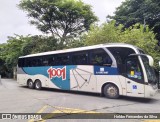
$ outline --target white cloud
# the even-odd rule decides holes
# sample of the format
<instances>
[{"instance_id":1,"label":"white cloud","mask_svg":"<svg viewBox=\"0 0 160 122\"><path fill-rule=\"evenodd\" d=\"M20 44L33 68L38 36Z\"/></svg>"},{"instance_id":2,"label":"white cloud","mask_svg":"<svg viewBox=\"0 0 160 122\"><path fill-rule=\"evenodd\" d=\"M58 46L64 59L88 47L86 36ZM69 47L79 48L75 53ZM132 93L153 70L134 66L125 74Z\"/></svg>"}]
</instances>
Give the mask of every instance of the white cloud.
<instances>
[{"instance_id":1,"label":"white cloud","mask_svg":"<svg viewBox=\"0 0 160 122\"><path fill-rule=\"evenodd\" d=\"M31 26L29 23L28 17L27 17L26 13L25 13L17 7L17 4L21 1L19 0L1 0L0 3L0 43L2 43L6 42L8 36L14 36L14 34L22 35L26 35L30 34L34 35L38 34L42 34L41 32L37 30L35 26ZM113 11L114 12L116 7L118 7L123 0L83 0L85 3L90 4L93 6L93 11L95 12L96 16L98 16L101 23L106 21L106 16L109 15L113 15Z\"/></svg>"},{"instance_id":2,"label":"white cloud","mask_svg":"<svg viewBox=\"0 0 160 122\"><path fill-rule=\"evenodd\" d=\"M20 0L3 0L1 1L0 2L0 19L1 17L0 22L0 43L2 43L6 42L8 36L14 36L14 34L22 35L26 35L30 34L34 35L35 34L40 34L42 33L38 31L35 27L30 25L26 13L25 13L17 7L17 3L18 4Z\"/></svg>"}]
</instances>

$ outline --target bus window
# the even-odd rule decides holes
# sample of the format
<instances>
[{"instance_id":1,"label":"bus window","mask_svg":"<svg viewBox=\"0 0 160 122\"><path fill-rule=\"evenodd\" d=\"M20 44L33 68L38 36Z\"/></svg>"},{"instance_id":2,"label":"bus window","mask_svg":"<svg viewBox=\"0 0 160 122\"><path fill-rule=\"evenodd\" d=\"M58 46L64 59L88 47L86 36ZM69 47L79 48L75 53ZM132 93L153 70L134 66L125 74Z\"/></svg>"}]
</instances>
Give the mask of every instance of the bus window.
<instances>
[{"instance_id":1,"label":"bus window","mask_svg":"<svg viewBox=\"0 0 160 122\"><path fill-rule=\"evenodd\" d=\"M25 58L24 61L24 65L22 66L27 67L33 67L42 66L42 57L35 57L33 58Z\"/></svg>"},{"instance_id":2,"label":"bus window","mask_svg":"<svg viewBox=\"0 0 160 122\"><path fill-rule=\"evenodd\" d=\"M68 53L68 55L66 54L59 54L61 55L57 55L56 58L56 64L54 65L70 65L70 57Z\"/></svg>"},{"instance_id":3,"label":"bus window","mask_svg":"<svg viewBox=\"0 0 160 122\"><path fill-rule=\"evenodd\" d=\"M54 55L53 55L49 57L48 60L48 65L50 66L54 66L56 63L55 64L56 60L56 59Z\"/></svg>"},{"instance_id":4,"label":"bus window","mask_svg":"<svg viewBox=\"0 0 160 122\"><path fill-rule=\"evenodd\" d=\"M133 49L125 47L107 47L107 48L112 54L116 60L118 68L119 74L124 75L125 75L125 63L126 59L128 56L128 55L136 53L135 52Z\"/></svg>"},{"instance_id":5,"label":"bus window","mask_svg":"<svg viewBox=\"0 0 160 122\"><path fill-rule=\"evenodd\" d=\"M142 80L144 78L142 77L143 75L139 62L137 58L130 58L126 60L126 69L127 77L131 79L134 79L138 81L138 80Z\"/></svg>"},{"instance_id":6,"label":"bus window","mask_svg":"<svg viewBox=\"0 0 160 122\"><path fill-rule=\"evenodd\" d=\"M79 52L72 55L72 64L75 65L87 65L88 63L88 53L83 51L84 52Z\"/></svg>"},{"instance_id":7,"label":"bus window","mask_svg":"<svg viewBox=\"0 0 160 122\"><path fill-rule=\"evenodd\" d=\"M55 63L55 56L53 55L49 55L47 56L41 56L43 57L39 59L39 61L41 65L39 66L53 66Z\"/></svg>"},{"instance_id":8,"label":"bus window","mask_svg":"<svg viewBox=\"0 0 160 122\"><path fill-rule=\"evenodd\" d=\"M30 67L31 65L31 58L25 58L25 62L24 66L26 67Z\"/></svg>"},{"instance_id":9,"label":"bus window","mask_svg":"<svg viewBox=\"0 0 160 122\"><path fill-rule=\"evenodd\" d=\"M18 67L23 67L24 65L24 59L22 58L23 59L19 58L18 63Z\"/></svg>"},{"instance_id":10,"label":"bus window","mask_svg":"<svg viewBox=\"0 0 160 122\"><path fill-rule=\"evenodd\" d=\"M95 50L91 50L91 55L90 64L93 65L110 66L112 65L112 61L108 54L102 49L97 49Z\"/></svg>"},{"instance_id":11,"label":"bus window","mask_svg":"<svg viewBox=\"0 0 160 122\"><path fill-rule=\"evenodd\" d=\"M125 64L125 61L127 57L131 54L134 54L135 52L133 49L125 47L107 47L108 50L112 53L115 58L117 62L117 65Z\"/></svg>"},{"instance_id":12,"label":"bus window","mask_svg":"<svg viewBox=\"0 0 160 122\"><path fill-rule=\"evenodd\" d=\"M42 66L48 66L49 65L48 58L49 57L44 57L42 61ZM38 63L38 62L37 61L37 63Z\"/></svg>"}]
</instances>

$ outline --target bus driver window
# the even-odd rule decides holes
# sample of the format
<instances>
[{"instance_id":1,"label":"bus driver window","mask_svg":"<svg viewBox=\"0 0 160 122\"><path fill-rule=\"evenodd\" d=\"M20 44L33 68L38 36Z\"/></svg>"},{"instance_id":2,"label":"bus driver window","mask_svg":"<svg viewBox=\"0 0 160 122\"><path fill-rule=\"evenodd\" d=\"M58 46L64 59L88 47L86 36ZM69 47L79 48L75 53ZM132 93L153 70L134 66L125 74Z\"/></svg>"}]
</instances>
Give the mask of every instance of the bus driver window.
<instances>
[{"instance_id":1,"label":"bus driver window","mask_svg":"<svg viewBox=\"0 0 160 122\"><path fill-rule=\"evenodd\" d=\"M127 73L127 77L130 78L138 79L142 79L142 72L141 72L139 64L137 60L135 59L129 59L128 61L127 59L126 65Z\"/></svg>"}]
</instances>

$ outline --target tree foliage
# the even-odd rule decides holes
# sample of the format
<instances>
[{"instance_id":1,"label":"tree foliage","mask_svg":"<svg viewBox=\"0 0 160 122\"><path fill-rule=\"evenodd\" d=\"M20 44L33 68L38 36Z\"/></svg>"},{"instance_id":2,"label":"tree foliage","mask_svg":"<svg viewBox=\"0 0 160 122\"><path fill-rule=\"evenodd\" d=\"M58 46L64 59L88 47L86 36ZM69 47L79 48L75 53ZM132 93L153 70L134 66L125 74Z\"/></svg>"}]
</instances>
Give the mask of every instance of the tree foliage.
<instances>
[{"instance_id":1,"label":"tree foliage","mask_svg":"<svg viewBox=\"0 0 160 122\"><path fill-rule=\"evenodd\" d=\"M146 27L146 31L144 31L144 29L143 25L139 24L136 24L127 28L124 31L124 26L120 24L120 25L117 26L115 21L111 21L110 23L105 23L100 26L95 26L97 25L92 26L91 29L87 35L85 35L85 45L91 45L105 43L126 43L134 45L144 50L145 52L153 57L156 63L155 62L155 66L158 70L158 62L160 59L160 54L156 52L160 51L160 47L158 46L157 45L157 40L155 39L155 35L152 30L151 31L147 25Z\"/></svg>"},{"instance_id":2,"label":"tree foliage","mask_svg":"<svg viewBox=\"0 0 160 122\"><path fill-rule=\"evenodd\" d=\"M121 6L120 6L116 9L115 16L108 16L108 18L116 20L117 24L122 24L127 28L137 23L145 24L144 25L144 27L147 23L151 29L153 28L154 33L157 33L156 37L159 41L159 45L160 43L160 10L160 1L158 0L125 0L127 1L123 2Z\"/></svg>"},{"instance_id":3,"label":"tree foliage","mask_svg":"<svg viewBox=\"0 0 160 122\"><path fill-rule=\"evenodd\" d=\"M76 0L22 0L19 5L20 8L28 13L28 16L33 19L29 22L34 25L41 31L47 34L50 33L51 33L53 37L60 38L61 43L63 44L69 38L77 37L79 35L83 32L87 31L92 23L98 20L97 19L97 18L92 11L91 6L83 3L82 1Z\"/></svg>"},{"instance_id":4,"label":"tree foliage","mask_svg":"<svg viewBox=\"0 0 160 122\"><path fill-rule=\"evenodd\" d=\"M31 35L25 36L21 36L17 35L14 37L9 37L9 38L6 44L0 44L0 49L1 53L0 58L0 70L1 68L0 74L3 74L3 76L9 73L11 73L13 72L13 68L17 66L18 59L21 55L22 56L29 54L42 52L55 50L60 49L61 49L61 45L58 44L56 39L52 37L36 36L29 36Z\"/></svg>"}]
</instances>

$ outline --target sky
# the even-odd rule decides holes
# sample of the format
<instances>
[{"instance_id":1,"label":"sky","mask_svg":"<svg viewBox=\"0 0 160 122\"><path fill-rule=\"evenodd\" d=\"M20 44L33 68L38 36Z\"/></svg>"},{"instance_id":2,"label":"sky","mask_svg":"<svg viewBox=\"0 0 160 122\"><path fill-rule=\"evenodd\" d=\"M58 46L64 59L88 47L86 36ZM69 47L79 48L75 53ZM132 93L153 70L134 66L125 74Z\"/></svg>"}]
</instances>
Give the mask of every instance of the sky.
<instances>
[{"instance_id":1,"label":"sky","mask_svg":"<svg viewBox=\"0 0 160 122\"><path fill-rule=\"evenodd\" d=\"M26 35L32 34L30 35L36 35L43 34L39 31L38 31L34 25L30 25L29 22L29 18L28 18L26 13L18 8L17 5L20 1L21 0L1 0L0 3L0 43L4 43L8 40L8 36L15 36L15 34L27 36ZM84 2L91 5L94 13L98 17L100 22L98 23L102 23L106 21L106 16L109 15L113 15L115 10L116 10L116 7L120 6L121 2L126 1L124 0L81 0Z\"/></svg>"}]
</instances>

